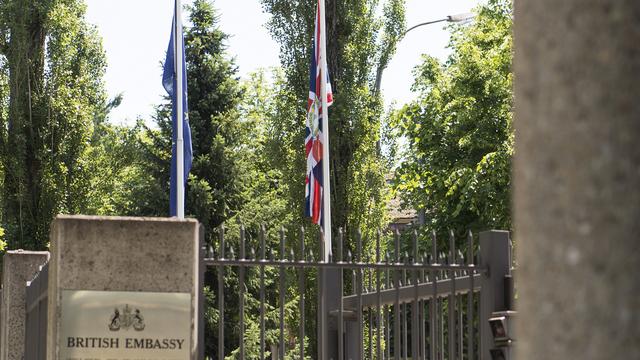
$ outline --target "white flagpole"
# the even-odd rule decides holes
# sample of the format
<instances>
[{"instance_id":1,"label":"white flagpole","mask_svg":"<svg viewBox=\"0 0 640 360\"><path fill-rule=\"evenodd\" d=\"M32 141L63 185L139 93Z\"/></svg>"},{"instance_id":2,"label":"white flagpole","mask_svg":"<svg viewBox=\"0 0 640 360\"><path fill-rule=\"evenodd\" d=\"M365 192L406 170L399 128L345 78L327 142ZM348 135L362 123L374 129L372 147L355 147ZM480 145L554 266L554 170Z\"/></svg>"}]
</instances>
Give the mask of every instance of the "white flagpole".
<instances>
[{"instance_id":1,"label":"white flagpole","mask_svg":"<svg viewBox=\"0 0 640 360\"><path fill-rule=\"evenodd\" d=\"M327 92L327 77L328 71L326 49L326 32L325 9L325 0L320 0L320 25L321 29L320 34L320 54L321 60L319 66L321 66L321 96L322 112L323 116L322 121L322 133L324 138L322 142L323 146L323 212L322 216L324 223L324 260L328 261L331 250L331 217L330 196L331 192L330 188L330 173L329 128L328 115Z\"/></svg>"},{"instance_id":2,"label":"white flagpole","mask_svg":"<svg viewBox=\"0 0 640 360\"><path fill-rule=\"evenodd\" d=\"M182 50L183 46L182 27L182 13L181 0L175 0L175 27L174 31L175 47L175 54L174 58L176 66L176 103L177 131L176 152L177 156L176 163L176 193L177 197L176 202L177 212L177 216L180 220L184 218L184 156L183 133L183 55Z\"/></svg>"}]
</instances>

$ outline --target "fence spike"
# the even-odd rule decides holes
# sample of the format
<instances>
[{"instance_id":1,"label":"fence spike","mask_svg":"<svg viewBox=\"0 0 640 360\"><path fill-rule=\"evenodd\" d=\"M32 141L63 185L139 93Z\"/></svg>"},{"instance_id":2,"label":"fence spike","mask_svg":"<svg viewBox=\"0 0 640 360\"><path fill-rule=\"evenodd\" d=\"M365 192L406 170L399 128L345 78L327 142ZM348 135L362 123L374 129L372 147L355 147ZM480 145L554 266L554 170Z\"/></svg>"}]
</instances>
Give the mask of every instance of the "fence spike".
<instances>
[{"instance_id":1,"label":"fence spike","mask_svg":"<svg viewBox=\"0 0 640 360\"><path fill-rule=\"evenodd\" d=\"M401 258L400 251L400 233L398 229L395 229L394 233L395 247L395 261L396 263L400 263L400 256Z\"/></svg>"},{"instance_id":2,"label":"fence spike","mask_svg":"<svg viewBox=\"0 0 640 360\"><path fill-rule=\"evenodd\" d=\"M321 228L318 233L317 243L318 245L318 252L319 262L324 262L325 257L324 238L324 233L323 228Z\"/></svg>"},{"instance_id":3,"label":"fence spike","mask_svg":"<svg viewBox=\"0 0 640 360\"><path fill-rule=\"evenodd\" d=\"M305 231L304 226L301 226L299 231L300 239L300 259L301 261L305 261L306 260L305 247Z\"/></svg>"},{"instance_id":4,"label":"fence spike","mask_svg":"<svg viewBox=\"0 0 640 360\"><path fill-rule=\"evenodd\" d=\"M245 229L244 225L240 225L240 241L239 256L240 260L244 260L245 258Z\"/></svg>"},{"instance_id":5,"label":"fence spike","mask_svg":"<svg viewBox=\"0 0 640 360\"><path fill-rule=\"evenodd\" d=\"M265 244L266 240L265 241L266 235L266 226L263 222L260 227L260 256L261 260L265 260L265 256L266 246Z\"/></svg>"},{"instance_id":6,"label":"fence spike","mask_svg":"<svg viewBox=\"0 0 640 360\"><path fill-rule=\"evenodd\" d=\"M357 262L360 263L362 262L362 234L360 229L357 229L356 233L357 249Z\"/></svg>"},{"instance_id":7,"label":"fence spike","mask_svg":"<svg viewBox=\"0 0 640 360\"><path fill-rule=\"evenodd\" d=\"M344 246L343 240L344 242L343 236L344 236L342 227L339 227L338 232L338 242L337 246L338 254L338 262L342 262L343 260L343 244Z\"/></svg>"},{"instance_id":8,"label":"fence spike","mask_svg":"<svg viewBox=\"0 0 640 360\"><path fill-rule=\"evenodd\" d=\"M413 252L413 263L418 263L419 261L418 256L418 234L417 229L414 228L412 232Z\"/></svg>"},{"instance_id":9,"label":"fence spike","mask_svg":"<svg viewBox=\"0 0 640 360\"><path fill-rule=\"evenodd\" d=\"M224 224L223 224L219 226L219 234L218 232L219 238L219 244L220 248L219 251L220 251L219 255L221 259L224 259L225 255L225 248L224 229L225 229Z\"/></svg>"},{"instance_id":10,"label":"fence spike","mask_svg":"<svg viewBox=\"0 0 640 360\"><path fill-rule=\"evenodd\" d=\"M280 257L282 261L286 261L285 250L285 230L284 226L281 226L280 229Z\"/></svg>"},{"instance_id":11,"label":"fence spike","mask_svg":"<svg viewBox=\"0 0 640 360\"><path fill-rule=\"evenodd\" d=\"M455 259L456 254L455 245L455 236L454 231L450 229L449 232L449 258L450 264L455 264L456 262L456 257Z\"/></svg>"},{"instance_id":12,"label":"fence spike","mask_svg":"<svg viewBox=\"0 0 640 360\"><path fill-rule=\"evenodd\" d=\"M432 230L431 234L432 246L432 253L434 264L437 263L437 252L438 248L437 243L437 236L435 230Z\"/></svg>"},{"instance_id":13,"label":"fence spike","mask_svg":"<svg viewBox=\"0 0 640 360\"><path fill-rule=\"evenodd\" d=\"M376 262L379 263L380 263L381 259L380 260L381 240L382 232L378 229L376 232Z\"/></svg>"},{"instance_id":14,"label":"fence spike","mask_svg":"<svg viewBox=\"0 0 640 360\"><path fill-rule=\"evenodd\" d=\"M473 246L474 248L474 243L473 234L471 230L469 230L467 235L468 239L468 248L467 263L470 265L474 264L474 251Z\"/></svg>"}]
</instances>

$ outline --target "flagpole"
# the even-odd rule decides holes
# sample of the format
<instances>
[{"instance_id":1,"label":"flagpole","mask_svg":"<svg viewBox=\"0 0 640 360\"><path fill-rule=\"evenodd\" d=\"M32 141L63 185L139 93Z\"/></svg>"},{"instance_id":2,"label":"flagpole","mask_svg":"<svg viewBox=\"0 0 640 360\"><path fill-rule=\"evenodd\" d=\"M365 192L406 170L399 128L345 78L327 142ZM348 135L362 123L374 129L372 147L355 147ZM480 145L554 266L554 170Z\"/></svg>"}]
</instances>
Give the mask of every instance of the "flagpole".
<instances>
[{"instance_id":1,"label":"flagpole","mask_svg":"<svg viewBox=\"0 0 640 360\"><path fill-rule=\"evenodd\" d=\"M180 220L184 218L184 163L183 116L183 64L184 62L182 48L183 50L182 23L182 13L181 0L175 0L175 22L174 37L175 41L174 56L176 67L176 118L177 122L176 126L177 130L176 151L177 156L176 163L176 202L177 216Z\"/></svg>"},{"instance_id":2,"label":"flagpole","mask_svg":"<svg viewBox=\"0 0 640 360\"><path fill-rule=\"evenodd\" d=\"M320 43L321 71L321 86L322 122L322 133L324 138L322 142L323 146L323 185L324 189L323 194L323 212L322 216L324 225L324 260L328 262L331 249L331 207L330 200L331 196L330 175L329 126L328 118L327 89L327 77L328 71L326 49L326 32L325 9L325 0L320 0L320 11L321 15L320 19L321 35Z\"/></svg>"}]
</instances>

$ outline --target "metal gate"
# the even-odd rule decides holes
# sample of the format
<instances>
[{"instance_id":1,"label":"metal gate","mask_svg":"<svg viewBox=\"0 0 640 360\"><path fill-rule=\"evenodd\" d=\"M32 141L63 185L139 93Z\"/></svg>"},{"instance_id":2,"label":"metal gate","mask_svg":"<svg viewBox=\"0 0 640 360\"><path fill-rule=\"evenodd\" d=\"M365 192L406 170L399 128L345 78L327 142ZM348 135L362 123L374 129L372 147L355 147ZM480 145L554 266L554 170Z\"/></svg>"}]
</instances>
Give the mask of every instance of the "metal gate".
<instances>
[{"instance_id":1,"label":"metal gate","mask_svg":"<svg viewBox=\"0 0 640 360\"><path fill-rule=\"evenodd\" d=\"M257 239L249 244L245 229L240 226L236 257L234 247L226 245L224 228L218 232L217 251L209 247L202 262L217 275L217 289L213 289L217 301L218 325L217 332L204 341L217 341L217 359L233 356L239 359L282 359L289 358L340 359L491 359L491 349L495 346L488 320L493 312L509 310L512 293L504 285L510 274L511 256L509 233L504 231L481 232L478 253L472 233L468 234L464 254L456 248L455 238L452 233L447 244L439 244L435 234L431 235L429 251L420 251L417 231L413 231L409 236L412 254L402 252L404 236L397 232L393 235L394 254L381 253L381 233L375 237L375 255L368 258L363 255L363 243L361 235L356 235L355 254L344 251L343 236L340 231L337 237L336 255L330 254L328 262L323 261L323 253L305 250L304 231L297 238L297 249L287 252L285 231L279 233L279 250L271 251L267 248L265 228L258 229ZM291 310L285 283L293 276L297 277L297 324L292 324L284 309ZM225 319L225 297L232 300L236 295L238 318ZM315 307L315 328L308 334L307 306ZM229 294L229 280L224 274L237 274L237 294ZM225 333L231 327L238 336L231 345L225 343ZM309 303L309 280L315 283L315 303ZM252 282L256 294L252 299L247 282ZM247 317L254 319L257 326L247 326ZM277 275L277 279L266 279L265 272ZM276 297L277 309L266 301ZM315 347L304 339L316 339ZM439 252L440 248L447 248L447 253ZM250 337L257 332L260 339Z\"/></svg>"}]
</instances>

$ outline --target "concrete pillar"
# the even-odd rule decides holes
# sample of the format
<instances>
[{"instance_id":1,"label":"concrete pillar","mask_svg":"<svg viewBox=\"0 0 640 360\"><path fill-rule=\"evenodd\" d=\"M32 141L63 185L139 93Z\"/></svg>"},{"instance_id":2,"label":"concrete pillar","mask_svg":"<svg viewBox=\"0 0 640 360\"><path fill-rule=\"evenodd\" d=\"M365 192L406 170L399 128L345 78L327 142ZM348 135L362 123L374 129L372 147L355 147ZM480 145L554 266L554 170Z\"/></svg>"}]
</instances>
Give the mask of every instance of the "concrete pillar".
<instances>
[{"instance_id":1,"label":"concrete pillar","mask_svg":"<svg viewBox=\"0 0 640 360\"><path fill-rule=\"evenodd\" d=\"M510 235L508 231L500 231L494 230L479 233L481 267L488 269L488 272L482 275L481 281L482 287L480 302L480 314L479 314L481 334L480 343L480 349L481 359L491 359L490 351L494 347L494 341L489 324L489 319L493 312L511 310L506 307L505 300L505 293L504 282L505 276L510 274L511 261L510 250Z\"/></svg>"},{"instance_id":2,"label":"concrete pillar","mask_svg":"<svg viewBox=\"0 0 640 360\"><path fill-rule=\"evenodd\" d=\"M640 0L515 0L515 105L516 153L514 163L514 189L515 241L519 266L517 284L518 336L516 348L518 359L640 359L640 283L637 272L640 267L640 66Z\"/></svg>"},{"instance_id":3,"label":"concrete pillar","mask_svg":"<svg viewBox=\"0 0 640 360\"><path fill-rule=\"evenodd\" d=\"M53 360L80 357L87 358L129 358L133 357L198 359L200 338L198 333L201 328L200 293L201 272L200 261L200 226L194 219L69 216L56 216L51 230L51 256L48 287L49 291L47 342L47 360ZM146 351L128 349L138 346L135 339L145 338L156 340L175 339L180 346L162 350L151 350L147 344ZM102 342L86 342L85 337L107 339ZM131 317L142 315L137 329Z\"/></svg>"},{"instance_id":4,"label":"concrete pillar","mask_svg":"<svg viewBox=\"0 0 640 360\"><path fill-rule=\"evenodd\" d=\"M8 251L3 258L3 267L2 282L3 288L1 301L0 344L0 359L5 360L22 360L24 357L24 349L26 314L26 282L32 280L38 271L39 267L45 264L49 257L49 252L35 252L19 250L15 251Z\"/></svg>"}]
</instances>

